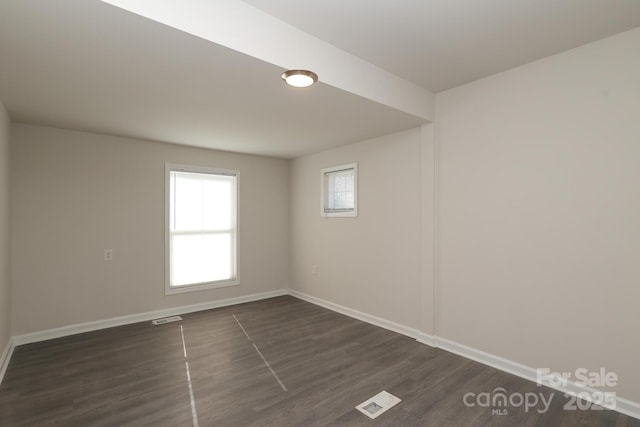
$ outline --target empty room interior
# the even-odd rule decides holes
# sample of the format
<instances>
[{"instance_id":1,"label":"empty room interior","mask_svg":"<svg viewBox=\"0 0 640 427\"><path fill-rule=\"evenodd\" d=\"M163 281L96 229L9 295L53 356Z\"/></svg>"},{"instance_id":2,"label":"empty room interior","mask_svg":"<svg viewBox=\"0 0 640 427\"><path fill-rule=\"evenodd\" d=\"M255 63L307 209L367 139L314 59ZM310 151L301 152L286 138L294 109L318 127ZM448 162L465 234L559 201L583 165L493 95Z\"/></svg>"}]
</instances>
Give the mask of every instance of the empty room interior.
<instances>
[{"instance_id":1,"label":"empty room interior","mask_svg":"<svg viewBox=\"0 0 640 427\"><path fill-rule=\"evenodd\" d=\"M426 0L422 2L250 0L0 0L0 426L589 426L640 426L640 0Z\"/></svg>"}]
</instances>

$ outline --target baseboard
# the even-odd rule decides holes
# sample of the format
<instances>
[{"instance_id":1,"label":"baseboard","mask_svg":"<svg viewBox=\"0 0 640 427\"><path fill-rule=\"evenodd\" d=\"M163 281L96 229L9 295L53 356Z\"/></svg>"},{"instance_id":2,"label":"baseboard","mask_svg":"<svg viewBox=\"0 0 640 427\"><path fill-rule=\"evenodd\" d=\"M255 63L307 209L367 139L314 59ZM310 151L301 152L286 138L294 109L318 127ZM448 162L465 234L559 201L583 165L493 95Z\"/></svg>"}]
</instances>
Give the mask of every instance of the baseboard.
<instances>
[{"instance_id":1,"label":"baseboard","mask_svg":"<svg viewBox=\"0 0 640 427\"><path fill-rule=\"evenodd\" d=\"M300 292L295 290L289 289L289 295L342 314L385 329L416 339L423 335L419 330L412 328L378 317L361 312L335 303Z\"/></svg>"},{"instance_id":2,"label":"baseboard","mask_svg":"<svg viewBox=\"0 0 640 427\"><path fill-rule=\"evenodd\" d=\"M12 341L14 345L21 345L87 332L119 326L166 317L223 307L286 295L289 293L286 289L281 289L273 291L231 298L177 307L124 316L72 325L37 332L14 336Z\"/></svg>"},{"instance_id":3,"label":"baseboard","mask_svg":"<svg viewBox=\"0 0 640 427\"><path fill-rule=\"evenodd\" d=\"M536 371L532 368L473 348L437 336L436 343L437 347L450 352L492 367L528 380L536 381Z\"/></svg>"},{"instance_id":4,"label":"baseboard","mask_svg":"<svg viewBox=\"0 0 640 427\"><path fill-rule=\"evenodd\" d=\"M437 347L437 338L433 336L420 331L417 336L416 340L421 343L432 347Z\"/></svg>"},{"instance_id":5,"label":"baseboard","mask_svg":"<svg viewBox=\"0 0 640 427\"><path fill-rule=\"evenodd\" d=\"M295 297L328 309L389 330L414 338L419 342L430 346L439 348L517 376L533 382L538 382L538 377L536 369L459 343L436 336L429 335L418 330L411 328L334 303L290 289L289 294ZM640 419L640 404L617 396L615 411L634 418ZM574 382L567 382L567 387L560 387L543 380L541 384L565 393L579 394L586 391L590 396L599 391L595 389L579 385Z\"/></svg>"},{"instance_id":6,"label":"baseboard","mask_svg":"<svg viewBox=\"0 0 640 427\"><path fill-rule=\"evenodd\" d=\"M305 301L365 322L415 339L419 342L430 346L436 347L534 382L538 382L537 369L446 339L426 334L416 329L365 313L294 290L281 289L274 291L166 309L67 326L38 332L15 336L9 340L0 358L0 385L4 376L15 346L97 330L165 317L212 309L286 295L290 295ZM617 396L615 411L640 420L640 404ZM566 386L556 386L548 381L541 381L544 385L565 393L578 394L585 391L592 393L598 390L578 385L574 382L567 382Z\"/></svg>"},{"instance_id":7,"label":"baseboard","mask_svg":"<svg viewBox=\"0 0 640 427\"><path fill-rule=\"evenodd\" d=\"M640 419L640 403L635 402L630 400L618 397L616 401L616 411L625 415L638 419Z\"/></svg>"},{"instance_id":8,"label":"baseboard","mask_svg":"<svg viewBox=\"0 0 640 427\"><path fill-rule=\"evenodd\" d=\"M9 364L15 346L13 338L10 337L0 357L0 384L2 384L3 379Z\"/></svg>"},{"instance_id":9,"label":"baseboard","mask_svg":"<svg viewBox=\"0 0 640 427\"><path fill-rule=\"evenodd\" d=\"M539 379L537 369L470 347L437 336L436 341L436 346L442 349L461 356L512 374L533 382L538 383ZM574 381L566 381L566 385L558 386L559 381L555 382L551 381L551 377L540 380L540 384L567 394L579 395L587 400L592 401L588 396L597 396L601 391L594 388L584 386L579 384ZM640 419L640 404L620 397L616 397L616 402L615 411L634 418Z\"/></svg>"}]
</instances>

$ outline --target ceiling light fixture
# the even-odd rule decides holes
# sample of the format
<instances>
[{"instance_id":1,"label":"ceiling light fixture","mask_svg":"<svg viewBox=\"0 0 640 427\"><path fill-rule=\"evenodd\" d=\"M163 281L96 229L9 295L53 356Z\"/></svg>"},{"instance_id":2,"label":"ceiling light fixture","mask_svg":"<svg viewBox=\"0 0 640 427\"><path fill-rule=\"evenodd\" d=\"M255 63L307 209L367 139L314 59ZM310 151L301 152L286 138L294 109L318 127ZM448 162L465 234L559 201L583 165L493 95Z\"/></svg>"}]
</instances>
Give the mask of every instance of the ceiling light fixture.
<instances>
[{"instance_id":1,"label":"ceiling light fixture","mask_svg":"<svg viewBox=\"0 0 640 427\"><path fill-rule=\"evenodd\" d=\"M281 75L282 79L290 86L303 88L304 87L308 87L314 84L318 79L318 75L312 71L304 70L288 70Z\"/></svg>"}]
</instances>

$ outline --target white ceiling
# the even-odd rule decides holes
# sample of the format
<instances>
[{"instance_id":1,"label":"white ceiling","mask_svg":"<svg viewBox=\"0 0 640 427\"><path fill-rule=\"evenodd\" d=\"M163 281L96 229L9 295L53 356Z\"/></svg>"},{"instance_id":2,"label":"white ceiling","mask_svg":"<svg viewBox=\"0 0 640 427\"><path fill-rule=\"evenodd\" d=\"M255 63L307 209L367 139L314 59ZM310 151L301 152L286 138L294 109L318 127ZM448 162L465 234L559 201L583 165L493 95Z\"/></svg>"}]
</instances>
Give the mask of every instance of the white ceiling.
<instances>
[{"instance_id":1,"label":"white ceiling","mask_svg":"<svg viewBox=\"0 0 640 427\"><path fill-rule=\"evenodd\" d=\"M433 107L431 93L467 82L640 25L640 0L419 0L400 2L376 0L323 1L263 0L218 0L209 3L193 0L114 0L110 3L128 3L164 9L169 19L210 15L193 7L216 8L218 23L228 21L236 39L224 39L224 34L205 35L206 31L190 31L189 22L178 25L154 17L167 26L98 0L0 0L0 99L15 121L32 123L248 153L290 158L420 125L429 120ZM298 58L320 70L320 83L306 90L294 90L284 85L278 76ZM272 35L298 33L296 51ZM243 47L237 49L234 40L244 36ZM248 5L256 5L279 20ZM348 70L366 71L362 77ZM169 8L184 8L180 14Z\"/></svg>"},{"instance_id":2,"label":"white ceiling","mask_svg":"<svg viewBox=\"0 0 640 427\"><path fill-rule=\"evenodd\" d=\"M400 1L378 0L333 0L311 1L289 0L243 0L248 3L302 30L431 91L437 92L454 87L594 41L640 26L640 1L636 0L404 0Z\"/></svg>"},{"instance_id":3,"label":"white ceiling","mask_svg":"<svg viewBox=\"0 0 640 427\"><path fill-rule=\"evenodd\" d=\"M425 120L324 84L319 84L304 90L292 90L280 80L282 68L173 29L98 1L84 0L0 0L0 98L14 121L39 124L277 157L290 158L420 125Z\"/></svg>"}]
</instances>

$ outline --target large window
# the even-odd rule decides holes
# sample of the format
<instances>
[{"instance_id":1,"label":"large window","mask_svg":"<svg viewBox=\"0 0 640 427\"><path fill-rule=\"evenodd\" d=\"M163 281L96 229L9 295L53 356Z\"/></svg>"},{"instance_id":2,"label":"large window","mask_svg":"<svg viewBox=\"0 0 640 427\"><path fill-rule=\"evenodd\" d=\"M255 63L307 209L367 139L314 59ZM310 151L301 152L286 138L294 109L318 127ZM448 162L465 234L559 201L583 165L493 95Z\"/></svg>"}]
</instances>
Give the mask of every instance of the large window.
<instances>
[{"instance_id":1,"label":"large window","mask_svg":"<svg viewBox=\"0 0 640 427\"><path fill-rule=\"evenodd\" d=\"M232 285L238 284L237 263L237 192L239 175L238 171L176 165L167 164L166 172L166 293L170 294Z\"/></svg>"},{"instance_id":2,"label":"large window","mask_svg":"<svg viewBox=\"0 0 640 427\"><path fill-rule=\"evenodd\" d=\"M321 169L321 216L330 217L348 216L353 217L357 216L357 163Z\"/></svg>"}]
</instances>

